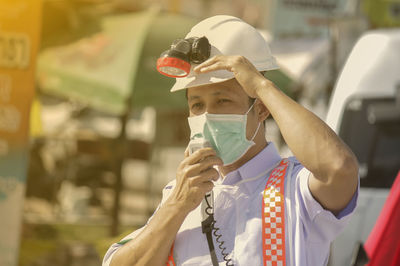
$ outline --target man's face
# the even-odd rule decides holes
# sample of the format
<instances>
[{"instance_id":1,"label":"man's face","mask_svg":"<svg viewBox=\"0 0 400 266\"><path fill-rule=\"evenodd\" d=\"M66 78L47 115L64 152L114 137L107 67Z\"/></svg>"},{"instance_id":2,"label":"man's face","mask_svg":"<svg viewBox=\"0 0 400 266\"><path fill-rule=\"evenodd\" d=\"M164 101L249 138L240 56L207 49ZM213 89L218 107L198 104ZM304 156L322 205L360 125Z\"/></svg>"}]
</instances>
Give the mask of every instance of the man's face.
<instances>
[{"instance_id":1,"label":"man's face","mask_svg":"<svg viewBox=\"0 0 400 266\"><path fill-rule=\"evenodd\" d=\"M251 105L249 98L235 78L224 82L211 84L188 88L187 94L190 117L200 115L206 112L213 114L245 114L249 109ZM248 139L252 137L257 127L259 122L254 110L253 108L248 114L247 125L247 137Z\"/></svg>"},{"instance_id":2,"label":"man's face","mask_svg":"<svg viewBox=\"0 0 400 266\"><path fill-rule=\"evenodd\" d=\"M247 95L235 79L233 79L223 82L188 88L187 94L190 116L195 116L200 115L206 112L214 114L242 114L246 113L250 106L249 103L249 98Z\"/></svg>"}]
</instances>

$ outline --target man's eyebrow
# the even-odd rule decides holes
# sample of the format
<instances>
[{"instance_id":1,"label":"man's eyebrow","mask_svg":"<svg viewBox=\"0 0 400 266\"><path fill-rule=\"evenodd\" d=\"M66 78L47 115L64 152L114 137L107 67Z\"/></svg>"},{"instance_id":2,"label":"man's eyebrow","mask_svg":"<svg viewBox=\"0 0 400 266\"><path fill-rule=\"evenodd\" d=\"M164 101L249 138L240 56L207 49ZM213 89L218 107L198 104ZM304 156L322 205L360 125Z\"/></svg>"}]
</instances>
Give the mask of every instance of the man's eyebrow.
<instances>
[{"instance_id":1,"label":"man's eyebrow","mask_svg":"<svg viewBox=\"0 0 400 266\"><path fill-rule=\"evenodd\" d=\"M214 96L218 96L223 94L225 94L220 91L216 91L212 93Z\"/></svg>"},{"instance_id":2,"label":"man's eyebrow","mask_svg":"<svg viewBox=\"0 0 400 266\"><path fill-rule=\"evenodd\" d=\"M195 100L200 98L202 97L198 96L194 95L195 96L190 96L189 95L188 100Z\"/></svg>"},{"instance_id":3,"label":"man's eyebrow","mask_svg":"<svg viewBox=\"0 0 400 266\"><path fill-rule=\"evenodd\" d=\"M233 90L228 90L230 91L217 91L214 93L212 94L215 96L226 97L232 99L239 99L237 98L242 97L237 91Z\"/></svg>"},{"instance_id":4,"label":"man's eyebrow","mask_svg":"<svg viewBox=\"0 0 400 266\"><path fill-rule=\"evenodd\" d=\"M232 95L230 91L229 93L227 92L222 91L216 90L218 91L214 91L212 94L213 96L228 95L226 96ZM194 100L199 99L202 97L197 95L196 95L192 95L188 97L188 100ZM235 94L234 91L233 94Z\"/></svg>"}]
</instances>

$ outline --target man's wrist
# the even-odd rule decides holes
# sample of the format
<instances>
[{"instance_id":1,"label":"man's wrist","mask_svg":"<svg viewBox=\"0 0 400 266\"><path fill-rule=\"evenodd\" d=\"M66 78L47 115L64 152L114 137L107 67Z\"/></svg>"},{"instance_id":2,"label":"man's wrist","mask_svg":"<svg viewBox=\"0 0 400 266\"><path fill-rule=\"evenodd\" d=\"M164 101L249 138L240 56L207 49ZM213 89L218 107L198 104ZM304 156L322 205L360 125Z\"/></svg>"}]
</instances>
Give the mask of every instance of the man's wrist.
<instances>
[{"instance_id":1,"label":"man's wrist","mask_svg":"<svg viewBox=\"0 0 400 266\"><path fill-rule=\"evenodd\" d=\"M255 86L255 92L258 98L259 98L269 90L275 87L273 82L269 80L268 79L263 77L263 78L258 81L257 86Z\"/></svg>"},{"instance_id":2,"label":"man's wrist","mask_svg":"<svg viewBox=\"0 0 400 266\"><path fill-rule=\"evenodd\" d=\"M187 214L191 211L185 204L170 198L168 199L167 199L163 205L163 207L167 209L172 213L175 215L181 215L183 218L187 216Z\"/></svg>"}]
</instances>

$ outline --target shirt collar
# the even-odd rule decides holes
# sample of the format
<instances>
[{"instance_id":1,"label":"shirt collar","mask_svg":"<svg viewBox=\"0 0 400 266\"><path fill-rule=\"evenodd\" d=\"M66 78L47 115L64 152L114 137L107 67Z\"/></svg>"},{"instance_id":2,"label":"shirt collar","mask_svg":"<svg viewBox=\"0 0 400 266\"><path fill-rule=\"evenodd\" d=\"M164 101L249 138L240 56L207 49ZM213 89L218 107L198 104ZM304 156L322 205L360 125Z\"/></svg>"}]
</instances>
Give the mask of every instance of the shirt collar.
<instances>
[{"instance_id":1,"label":"shirt collar","mask_svg":"<svg viewBox=\"0 0 400 266\"><path fill-rule=\"evenodd\" d=\"M277 163L282 159L278 152L273 142L269 142L267 146L260 152L255 156L243 165L237 169L227 174L221 184L233 185L242 180L251 178L255 177L269 168L273 167Z\"/></svg>"}]
</instances>

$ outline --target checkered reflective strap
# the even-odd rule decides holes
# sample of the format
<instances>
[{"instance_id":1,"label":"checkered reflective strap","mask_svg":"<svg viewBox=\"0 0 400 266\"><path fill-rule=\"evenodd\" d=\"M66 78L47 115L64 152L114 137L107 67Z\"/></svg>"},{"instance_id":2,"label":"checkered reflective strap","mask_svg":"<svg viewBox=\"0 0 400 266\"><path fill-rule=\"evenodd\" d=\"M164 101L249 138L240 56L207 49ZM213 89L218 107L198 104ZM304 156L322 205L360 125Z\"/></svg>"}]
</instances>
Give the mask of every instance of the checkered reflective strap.
<instances>
[{"instance_id":1,"label":"checkered reflective strap","mask_svg":"<svg viewBox=\"0 0 400 266\"><path fill-rule=\"evenodd\" d=\"M273 169L268 179L263 195L262 210L263 210L262 217L262 230L263 252L263 266L285 266L285 225L284 218L285 214L284 209L284 179L289 162L287 159L283 159L277 167Z\"/></svg>"},{"instance_id":2,"label":"checkered reflective strap","mask_svg":"<svg viewBox=\"0 0 400 266\"><path fill-rule=\"evenodd\" d=\"M174 260L173 256L174 242L171 247L170 253L168 257L168 259L166 265L169 266L176 266Z\"/></svg>"}]
</instances>

